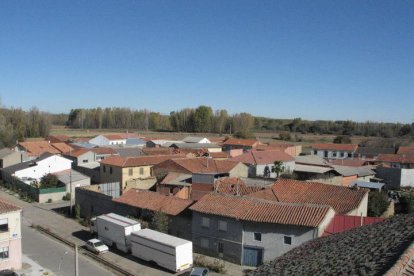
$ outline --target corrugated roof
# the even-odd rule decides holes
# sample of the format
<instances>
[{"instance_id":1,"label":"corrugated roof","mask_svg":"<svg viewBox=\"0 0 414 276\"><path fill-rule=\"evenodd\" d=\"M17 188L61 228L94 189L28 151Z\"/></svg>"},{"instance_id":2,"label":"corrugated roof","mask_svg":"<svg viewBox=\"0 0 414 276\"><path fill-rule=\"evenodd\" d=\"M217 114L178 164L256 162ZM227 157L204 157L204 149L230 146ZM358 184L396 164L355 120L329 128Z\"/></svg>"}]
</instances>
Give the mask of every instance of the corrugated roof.
<instances>
[{"instance_id":1,"label":"corrugated roof","mask_svg":"<svg viewBox=\"0 0 414 276\"><path fill-rule=\"evenodd\" d=\"M276 202L268 201L245 197L216 193L211 193L204 196L196 203L190 207L190 210L206 214L217 215L247 221L271 223L293 225L297 225L311 227L317 227L324 219L331 208L328 206L305 204L297 204Z\"/></svg>"},{"instance_id":2,"label":"corrugated roof","mask_svg":"<svg viewBox=\"0 0 414 276\"><path fill-rule=\"evenodd\" d=\"M332 207L338 214L346 214L355 209L359 206L366 195L369 191L363 189L355 190L345 187L319 183L315 182L309 182L286 179L278 179L273 186L264 190L248 195L250 197L260 198L268 200L272 200L281 202L302 203L309 203L327 205Z\"/></svg>"},{"instance_id":3,"label":"corrugated roof","mask_svg":"<svg viewBox=\"0 0 414 276\"><path fill-rule=\"evenodd\" d=\"M131 206L156 212L157 211L161 211L169 215L173 215L174 216L179 214L189 207L194 201L179 198L172 196L166 196L156 192L134 189L130 189L118 198L113 200L113 201L129 205Z\"/></svg>"},{"instance_id":4,"label":"corrugated roof","mask_svg":"<svg viewBox=\"0 0 414 276\"><path fill-rule=\"evenodd\" d=\"M334 169L330 167L315 166L309 165L295 164L295 168L294 171L299 172L306 172L310 173L323 174L330 171L333 171Z\"/></svg>"},{"instance_id":5,"label":"corrugated roof","mask_svg":"<svg viewBox=\"0 0 414 276\"><path fill-rule=\"evenodd\" d=\"M204 139L208 139L203 137L188 136L184 138L183 141L183 142L188 143L201 143L199 142L203 140Z\"/></svg>"},{"instance_id":6,"label":"corrugated roof","mask_svg":"<svg viewBox=\"0 0 414 276\"><path fill-rule=\"evenodd\" d=\"M324 159L316 155L306 155L304 156L296 156L294 157L296 165L297 164L311 165L324 166L329 167L329 162Z\"/></svg>"}]
</instances>

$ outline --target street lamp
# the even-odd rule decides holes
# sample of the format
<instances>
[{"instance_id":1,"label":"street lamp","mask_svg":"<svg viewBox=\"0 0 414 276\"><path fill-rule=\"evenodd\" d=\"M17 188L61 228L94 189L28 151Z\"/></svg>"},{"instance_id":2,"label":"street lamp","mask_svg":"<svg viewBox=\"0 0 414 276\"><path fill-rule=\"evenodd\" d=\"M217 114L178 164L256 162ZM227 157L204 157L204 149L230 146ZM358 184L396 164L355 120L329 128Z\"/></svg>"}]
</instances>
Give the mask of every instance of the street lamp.
<instances>
[{"instance_id":1,"label":"street lamp","mask_svg":"<svg viewBox=\"0 0 414 276\"><path fill-rule=\"evenodd\" d=\"M65 251L65 252L61 257L58 267L58 272L60 272L62 263L63 263L63 260L64 256L68 254L68 251Z\"/></svg>"}]
</instances>

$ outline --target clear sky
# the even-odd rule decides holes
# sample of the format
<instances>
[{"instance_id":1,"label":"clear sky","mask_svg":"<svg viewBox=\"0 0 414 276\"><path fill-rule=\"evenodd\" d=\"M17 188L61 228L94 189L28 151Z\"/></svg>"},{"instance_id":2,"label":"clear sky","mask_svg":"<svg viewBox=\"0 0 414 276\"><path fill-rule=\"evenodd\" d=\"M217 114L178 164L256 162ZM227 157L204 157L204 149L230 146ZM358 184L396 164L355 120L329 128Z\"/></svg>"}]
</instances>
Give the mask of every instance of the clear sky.
<instances>
[{"instance_id":1,"label":"clear sky","mask_svg":"<svg viewBox=\"0 0 414 276\"><path fill-rule=\"evenodd\" d=\"M216 109L225 108L231 113L246 111L256 115L279 118L328 119L341 119L410 122L414 121L414 1L410 0L361 0L243 1L212 0L204 1L164 1L92 0L84 1L0 0L0 96L3 105L27 109L33 106L52 112L67 112L73 107L106 107L117 106L138 109L145 108L167 114L171 111L204 104Z\"/></svg>"}]
</instances>

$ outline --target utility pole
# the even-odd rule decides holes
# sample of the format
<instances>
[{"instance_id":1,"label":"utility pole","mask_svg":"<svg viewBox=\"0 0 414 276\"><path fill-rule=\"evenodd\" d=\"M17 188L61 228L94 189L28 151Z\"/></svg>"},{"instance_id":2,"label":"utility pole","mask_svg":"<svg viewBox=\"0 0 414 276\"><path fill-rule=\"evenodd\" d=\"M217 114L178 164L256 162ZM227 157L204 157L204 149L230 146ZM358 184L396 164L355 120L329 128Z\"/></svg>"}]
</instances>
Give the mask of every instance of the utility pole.
<instances>
[{"instance_id":1,"label":"utility pole","mask_svg":"<svg viewBox=\"0 0 414 276\"><path fill-rule=\"evenodd\" d=\"M79 276L79 270L78 255L78 247L75 243L75 276Z\"/></svg>"},{"instance_id":2,"label":"utility pole","mask_svg":"<svg viewBox=\"0 0 414 276\"><path fill-rule=\"evenodd\" d=\"M70 176L69 174L70 178L70 216L72 217L73 202L72 189L72 169L70 169Z\"/></svg>"}]
</instances>

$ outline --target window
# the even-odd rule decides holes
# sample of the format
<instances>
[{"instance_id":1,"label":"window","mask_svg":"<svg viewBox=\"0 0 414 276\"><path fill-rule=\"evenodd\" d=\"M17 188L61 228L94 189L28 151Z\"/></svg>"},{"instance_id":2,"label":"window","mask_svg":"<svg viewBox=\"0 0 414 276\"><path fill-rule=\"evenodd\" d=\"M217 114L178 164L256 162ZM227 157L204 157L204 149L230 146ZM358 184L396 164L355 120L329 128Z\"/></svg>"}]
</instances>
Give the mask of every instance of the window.
<instances>
[{"instance_id":1,"label":"window","mask_svg":"<svg viewBox=\"0 0 414 276\"><path fill-rule=\"evenodd\" d=\"M227 222L225 221L219 220L218 223L218 230L221 231L227 231Z\"/></svg>"},{"instance_id":2,"label":"window","mask_svg":"<svg viewBox=\"0 0 414 276\"><path fill-rule=\"evenodd\" d=\"M113 170L111 166L110 169L110 174L112 174Z\"/></svg>"},{"instance_id":3,"label":"window","mask_svg":"<svg viewBox=\"0 0 414 276\"><path fill-rule=\"evenodd\" d=\"M342 157L344 157L344 152L341 152L340 155Z\"/></svg>"},{"instance_id":4,"label":"window","mask_svg":"<svg viewBox=\"0 0 414 276\"><path fill-rule=\"evenodd\" d=\"M335 157L337 156L337 152L333 152L332 154L334 158Z\"/></svg>"},{"instance_id":5,"label":"window","mask_svg":"<svg viewBox=\"0 0 414 276\"><path fill-rule=\"evenodd\" d=\"M7 259L9 258L9 247L0 247L0 260Z\"/></svg>"},{"instance_id":6,"label":"window","mask_svg":"<svg viewBox=\"0 0 414 276\"><path fill-rule=\"evenodd\" d=\"M82 163L88 163L88 161L89 160L86 159L82 160Z\"/></svg>"},{"instance_id":7,"label":"window","mask_svg":"<svg viewBox=\"0 0 414 276\"><path fill-rule=\"evenodd\" d=\"M202 220L202 227L204 227L209 228L210 224L210 219L206 217L203 217Z\"/></svg>"},{"instance_id":8,"label":"window","mask_svg":"<svg viewBox=\"0 0 414 276\"><path fill-rule=\"evenodd\" d=\"M254 240L259 241L261 241L262 236L261 233L254 233Z\"/></svg>"},{"instance_id":9,"label":"window","mask_svg":"<svg viewBox=\"0 0 414 276\"><path fill-rule=\"evenodd\" d=\"M222 242L218 242L218 253L223 253L224 251L224 244Z\"/></svg>"},{"instance_id":10,"label":"window","mask_svg":"<svg viewBox=\"0 0 414 276\"><path fill-rule=\"evenodd\" d=\"M144 168L140 168L139 170L139 174L142 175L144 174Z\"/></svg>"},{"instance_id":11,"label":"window","mask_svg":"<svg viewBox=\"0 0 414 276\"><path fill-rule=\"evenodd\" d=\"M106 170L106 166L103 166L103 171L105 174Z\"/></svg>"},{"instance_id":12,"label":"window","mask_svg":"<svg viewBox=\"0 0 414 276\"><path fill-rule=\"evenodd\" d=\"M328 156L328 151L324 151L324 157L327 158Z\"/></svg>"},{"instance_id":13,"label":"window","mask_svg":"<svg viewBox=\"0 0 414 276\"><path fill-rule=\"evenodd\" d=\"M317 155L317 150L314 150L314 155Z\"/></svg>"},{"instance_id":14,"label":"window","mask_svg":"<svg viewBox=\"0 0 414 276\"><path fill-rule=\"evenodd\" d=\"M1 219L0 222L0 232L7 232L9 231L8 226L8 219Z\"/></svg>"},{"instance_id":15,"label":"window","mask_svg":"<svg viewBox=\"0 0 414 276\"><path fill-rule=\"evenodd\" d=\"M201 238L200 240L200 244L202 248L207 248L205 249L209 248L209 240L206 238Z\"/></svg>"},{"instance_id":16,"label":"window","mask_svg":"<svg viewBox=\"0 0 414 276\"><path fill-rule=\"evenodd\" d=\"M128 175L131 176L133 175L133 168L129 168Z\"/></svg>"},{"instance_id":17,"label":"window","mask_svg":"<svg viewBox=\"0 0 414 276\"><path fill-rule=\"evenodd\" d=\"M348 157L351 158L352 157L352 153L348 153Z\"/></svg>"},{"instance_id":18,"label":"window","mask_svg":"<svg viewBox=\"0 0 414 276\"><path fill-rule=\"evenodd\" d=\"M286 244L291 245L292 243L292 237L288 236L284 236L284 244Z\"/></svg>"}]
</instances>

